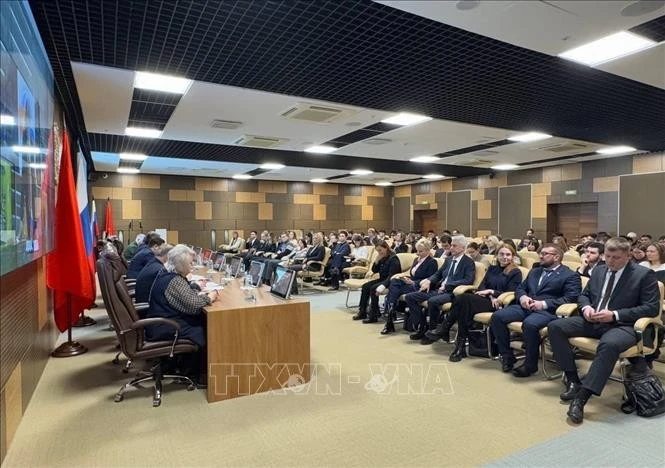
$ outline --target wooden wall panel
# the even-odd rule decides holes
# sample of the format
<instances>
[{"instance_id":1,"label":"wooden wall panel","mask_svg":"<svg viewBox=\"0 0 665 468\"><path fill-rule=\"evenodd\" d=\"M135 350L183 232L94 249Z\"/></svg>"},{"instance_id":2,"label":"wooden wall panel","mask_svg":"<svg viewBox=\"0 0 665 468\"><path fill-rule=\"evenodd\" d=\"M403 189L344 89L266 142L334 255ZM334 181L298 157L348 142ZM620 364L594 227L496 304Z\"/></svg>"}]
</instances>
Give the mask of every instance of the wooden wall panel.
<instances>
[{"instance_id":1,"label":"wooden wall panel","mask_svg":"<svg viewBox=\"0 0 665 468\"><path fill-rule=\"evenodd\" d=\"M649 233L655 236L665 234L665 217L662 213L665 205L665 172L658 173L621 176L619 189L619 230L623 233L631 231L642 233Z\"/></svg>"},{"instance_id":2,"label":"wooden wall panel","mask_svg":"<svg viewBox=\"0 0 665 468\"><path fill-rule=\"evenodd\" d=\"M259 204L258 213L258 219L261 220L272 220L273 218L273 204L271 203L261 203Z\"/></svg>"},{"instance_id":3,"label":"wooden wall panel","mask_svg":"<svg viewBox=\"0 0 665 468\"><path fill-rule=\"evenodd\" d=\"M361 219L364 221L373 221L374 217L373 206L362 206L362 210Z\"/></svg>"},{"instance_id":4,"label":"wooden wall panel","mask_svg":"<svg viewBox=\"0 0 665 468\"><path fill-rule=\"evenodd\" d=\"M499 187L499 213L498 211L499 223L498 230L502 236L510 238L520 238L531 225L531 184L527 185L519 185L503 187Z\"/></svg>"},{"instance_id":5,"label":"wooden wall panel","mask_svg":"<svg viewBox=\"0 0 665 468\"><path fill-rule=\"evenodd\" d=\"M466 234L471 232L471 190L464 190L460 191L447 193L447 199L446 203L447 209L447 217L446 222L450 229L456 229Z\"/></svg>"},{"instance_id":6,"label":"wooden wall panel","mask_svg":"<svg viewBox=\"0 0 665 468\"><path fill-rule=\"evenodd\" d=\"M327 205L317 204L313 206L313 220L325 221L327 218Z\"/></svg>"}]
</instances>

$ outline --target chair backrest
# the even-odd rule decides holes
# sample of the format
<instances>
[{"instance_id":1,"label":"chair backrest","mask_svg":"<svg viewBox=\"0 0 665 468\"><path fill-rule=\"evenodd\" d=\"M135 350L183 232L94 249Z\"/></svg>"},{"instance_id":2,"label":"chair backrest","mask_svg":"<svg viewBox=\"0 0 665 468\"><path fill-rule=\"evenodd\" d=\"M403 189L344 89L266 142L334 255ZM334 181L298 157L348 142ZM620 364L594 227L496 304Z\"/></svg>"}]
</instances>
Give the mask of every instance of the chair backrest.
<instances>
[{"instance_id":1,"label":"chair backrest","mask_svg":"<svg viewBox=\"0 0 665 468\"><path fill-rule=\"evenodd\" d=\"M582 264L578 261L562 261L561 263L569 268L574 271L576 271L581 265Z\"/></svg>"},{"instance_id":2,"label":"chair backrest","mask_svg":"<svg viewBox=\"0 0 665 468\"><path fill-rule=\"evenodd\" d=\"M532 259L535 261L539 261L539 255L538 253L534 251L530 251L523 249L518 254L523 262L527 259Z\"/></svg>"},{"instance_id":3,"label":"chair backrest","mask_svg":"<svg viewBox=\"0 0 665 468\"><path fill-rule=\"evenodd\" d=\"M571 261L580 263L581 262L581 258L578 252L574 251L568 251L564 253L562 261Z\"/></svg>"},{"instance_id":4,"label":"chair backrest","mask_svg":"<svg viewBox=\"0 0 665 468\"><path fill-rule=\"evenodd\" d=\"M331 249L327 247L324 247L325 251L323 260L321 262L319 267L315 270L305 270L302 272L308 276L313 276L322 275L324 271L325 267L329 260L331 255Z\"/></svg>"},{"instance_id":5,"label":"chair backrest","mask_svg":"<svg viewBox=\"0 0 665 468\"><path fill-rule=\"evenodd\" d=\"M131 329L132 324L139 319L132 300L129 294L126 284L123 280L119 280L115 284L116 299L117 303L113 313L116 315L116 319L120 327L116 331L123 353L132 359L143 346L144 340L144 334L143 329Z\"/></svg>"},{"instance_id":6,"label":"chair backrest","mask_svg":"<svg viewBox=\"0 0 665 468\"><path fill-rule=\"evenodd\" d=\"M522 239L518 239L514 238L511 240L514 242L515 246L519 246L520 242L521 244Z\"/></svg>"},{"instance_id":7,"label":"chair backrest","mask_svg":"<svg viewBox=\"0 0 665 468\"><path fill-rule=\"evenodd\" d=\"M658 284L660 295L660 304L659 311L662 315L665 305L664 300L665 302L665 285L661 282L659 280Z\"/></svg>"},{"instance_id":8,"label":"chair backrest","mask_svg":"<svg viewBox=\"0 0 665 468\"><path fill-rule=\"evenodd\" d=\"M523 266L518 266L519 270L520 269L522 276L522 281L524 281L527 277L529 273L530 269L527 268Z\"/></svg>"},{"instance_id":9,"label":"chair backrest","mask_svg":"<svg viewBox=\"0 0 665 468\"><path fill-rule=\"evenodd\" d=\"M581 276L581 280L582 290L586 287L590 279L590 278L585 276Z\"/></svg>"},{"instance_id":10,"label":"chair backrest","mask_svg":"<svg viewBox=\"0 0 665 468\"><path fill-rule=\"evenodd\" d=\"M487 268L484 263L480 262L474 262L475 264L475 276L474 280L473 285L476 289L479 286L483 279L486 273L487 269Z\"/></svg>"},{"instance_id":11,"label":"chair backrest","mask_svg":"<svg viewBox=\"0 0 665 468\"><path fill-rule=\"evenodd\" d=\"M495 265L496 259L495 255L488 254L484 254L483 256L482 254L482 258L485 263L489 265Z\"/></svg>"},{"instance_id":12,"label":"chair backrest","mask_svg":"<svg viewBox=\"0 0 665 468\"><path fill-rule=\"evenodd\" d=\"M523 266L529 270L531 270L536 262L538 262L538 260L533 258L530 258L526 257L528 258L523 258L521 259L522 265Z\"/></svg>"},{"instance_id":13,"label":"chair backrest","mask_svg":"<svg viewBox=\"0 0 665 468\"><path fill-rule=\"evenodd\" d=\"M417 255L412 253L398 253L397 256L400 262L401 272L408 272L411 267Z\"/></svg>"},{"instance_id":14,"label":"chair backrest","mask_svg":"<svg viewBox=\"0 0 665 468\"><path fill-rule=\"evenodd\" d=\"M373 250L370 256L370 260L368 264L367 265L367 271L365 275L365 279L371 278L374 274L372 270L372 268L374 264L378 259L378 251L374 250Z\"/></svg>"},{"instance_id":15,"label":"chair backrest","mask_svg":"<svg viewBox=\"0 0 665 468\"><path fill-rule=\"evenodd\" d=\"M438 269L439 269L442 267L445 262L446 257L435 257L436 263L437 261Z\"/></svg>"}]
</instances>

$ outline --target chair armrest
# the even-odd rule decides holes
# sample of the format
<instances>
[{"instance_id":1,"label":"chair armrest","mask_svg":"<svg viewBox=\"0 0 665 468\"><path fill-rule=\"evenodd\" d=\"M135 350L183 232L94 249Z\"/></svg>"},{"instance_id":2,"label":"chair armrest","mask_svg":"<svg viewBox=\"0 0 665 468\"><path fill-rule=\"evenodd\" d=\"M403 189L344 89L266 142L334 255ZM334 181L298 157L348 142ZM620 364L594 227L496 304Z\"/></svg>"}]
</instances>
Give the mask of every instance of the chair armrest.
<instances>
[{"instance_id":1,"label":"chair armrest","mask_svg":"<svg viewBox=\"0 0 665 468\"><path fill-rule=\"evenodd\" d=\"M461 295L465 293L470 291L474 291L478 288L472 285L461 285L454 288L453 293L456 296Z\"/></svg>"},{"instance_id":2,"label":"chair armrest","mask_svg":"<svg viewBox=\"0 0 665 468\"><path fill-rule=\"evenodd\" d=\"M644 317L639 319L635 322L634 327L635 331L639 334L645 332L649 326L657 326L663 324L662 320L658 317Z\"/></svg>"},{"instance_id":3,"label":"chair armrest","mask_svg":"<svg viewBox=\"0 0 665 468\"><path fill-rule=\"evenodd\" d=\"M174 355L174 351L178 338L179 332L181 327L176 321L169 319L158 317L153 318L141 319L132 323L131 330L142 329L149 325L157 325L159 324L168 325L175 329L174 337L173 341L171 345L170 357L172 358ZM126 331L122 331L120 333L122 334Z\"/></svg>"},{"instance_id":4,"label":"chair armrest","mask_svg":"<svg viewBox=\"0 0 665 468\"><path fill-rule=\"evenodd\" d=\"M306 262L306 265L309 266L318 265L318 268L322 268L324 267L324 263L321 261L312 261L314 260Z\"/></svg>"},{"instance_id":5,"label":"chair armrest","mask_svg":"<svg viewBox=\"0 0 665 468\"><path fill-rule=\"evenodd\" d=\"M501 294L497 299L502 304L505 306L510 304L511 303L515 300L515 292L510 291L512 292L506 292Z\"/></svg>"},{"instance_id":6,"label":"chair armrest","mask_svg":"<svg viewBox=\"0 0 665 468\"><path fill-rule=\"evenodd\" d=\"M578 306L576 303L565 303L567 304L563 304L556 309L556 315L559 317L568 317L575 314L577 312Z\"/></svg>"},{"instance_id":7,"label":"chair armrest","mask_svg":"<svg viewBox=\"0 0 665 468\"><path fill-rule=\"evenodd\" d=\"M135 309L137 312L147 310L149 307L149 303L145 302L141 302L143 303L135 303L134 305Z\"/></svg>"}]
</instances>

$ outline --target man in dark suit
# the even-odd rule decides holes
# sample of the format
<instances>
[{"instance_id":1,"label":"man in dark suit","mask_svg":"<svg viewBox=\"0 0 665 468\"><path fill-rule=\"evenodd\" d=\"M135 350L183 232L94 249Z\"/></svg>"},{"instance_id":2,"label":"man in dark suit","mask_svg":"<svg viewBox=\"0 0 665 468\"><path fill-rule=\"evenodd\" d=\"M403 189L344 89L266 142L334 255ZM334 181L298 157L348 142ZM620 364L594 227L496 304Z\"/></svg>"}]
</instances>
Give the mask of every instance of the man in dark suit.
<instances>
[{"instance_id":1,"label":"man in dark suit","mask_svg":"<svg viewBox=\"0 0 665 468\"><path fill-rule=\"evenodd\" d=\"M562 304L576 301L581 291L580 275L560 263L564 253L556 244L545 244L540 251L540 266L533 269L516 290L516 303L494 313L490 324L501 359L503 373L513 370L515 359L510 343L510 333L507 325L512 322L521 321L525 348L525 363L512 372L517 377L527 377L538 371L538 359L541 340L539 330L556 318L555 311Z\"/></svg>"},{"instance_id":2,"label":"man in dark suit","mask_svg":"<svg viewBox=\"0 0 665 468\"><path fill-rule=\"evenodd\" d=\"M584 407L591 395L600 395L621 353L638 343L633 324L642 317L656 317L659 312L659 290L654 272L649 269L630 262L630 241L615 237L605 243L605 265L597 267L578 301L578 305L582 315L553 321L548 326L548 336L557 362L567 377L567 388L560 396L563 401L572 401L567 414L573 423L579 424L583 421ZM574 356L568 341L569 337L588 337L600 339L594 360L582 383L579 378L574 360ZM640 357L632 364L645 366L644 360Z\"/></svg>"},{"instance_id":3,"label":"man in dark suit","mask_svg":"<svg viewBox=\"0 0 665 468\"><path fill-rule=\"evenodd\" d=\"M597 266L603 265L606 263L602 260L602 256L604 253L604 244L597 242L591 242L586 247L584 252L581 257L581 265L577 271L581 276L590 277Z\"/></svg>"},{"instance_id":4,"label":"man in dark suit","mask_svg":"<svg viewBox=\"0 0 665 468\"><path fill-rule=\"evenodd\" d=\"M411 322L417 329L416 333L410 335L411 340L420 340L421 344L427 345L437 341L426 336L427 322L420 303L426 300L428 305L429 323L429 329L434 330L438 324L442 305L452 301L453 296L452 291L459 285L472 285L475 278L475 262L465 255L467 241L464 236L454 236L452 240L449 255L441 268L428 278L421 281L419 290L406 295L405 299L409 309Z\"/></svg>"}]
</instances>

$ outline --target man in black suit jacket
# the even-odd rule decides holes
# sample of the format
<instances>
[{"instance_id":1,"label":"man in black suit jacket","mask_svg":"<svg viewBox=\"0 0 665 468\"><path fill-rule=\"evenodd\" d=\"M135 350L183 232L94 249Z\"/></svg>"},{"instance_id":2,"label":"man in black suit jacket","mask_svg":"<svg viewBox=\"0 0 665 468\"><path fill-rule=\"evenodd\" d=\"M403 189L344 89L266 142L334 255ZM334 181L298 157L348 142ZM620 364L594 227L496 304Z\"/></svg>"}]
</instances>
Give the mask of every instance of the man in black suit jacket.
<instances>
[{"instance_id":1,"label":"man in black suit jacket","mask_svg":"<svg viewBox=\"0 0 665 468\"><path fill-rule=\"evenodd\" d=\"M560 319L550 323L548 327L548 336L557 362L567 377L567 389L560 396L563 401L572 401L568 411L571 421L578 424L583 421L583 408L591 395L600 395L621 353L638 343L634 323L642 317L654 317L658 315L660 296L655 274L649 269L630 262L630 242L620 238L612 238L605 243L605 265L597 267L578 301L578 305L582 315ZM574 360L574 356L568 341L569 337L588 337L600 339L594 360L582 383L579 378ZM635 364L645 364L641 358Z\"/></svg>"},{"instance_id":2,"label":"man in black suit jacket","mask_svg":"<svg viewBox=\"0 0 665 468\"><path fill-rule=\"evenodd\" d=\"M428 278L421 281L419 290L406 295L405 299L409 309L411 323L417 328L417 332L409 336L413 340L419 340L424 345L431 344L437 340L426 337L427 326L426 317L423 313L420 303L426 300L428 305L428 313L430 317L429 326L430 330L434 330L438 324L442 305L452 301L453 296L452 291L459 285L472 285L475 278L475 262L469 257L465 255L467 241L464 236L456 236L451 239L450 255L446 260L441 268Z\"/></svg>"},{"instance_id":3,"label":"man in black suit jacket","mask_svg":"<svg viewBox=\"0 0 665 468\"><path fill-rule=\"evenodd\" d=\"M581 291L580 275L560 263L564 253L556 244L545 244L540 251L540 266L533 269L516 290L516 303L496 312L492 316L490 325L502 360L502 371L507 372L513 370L515 359L510 343L510 332L507 325L512 322L521 321L525 348L525 363L512 372L517 377L527 377L538 371L538 359L541 340L540 329L556 318L555 311L562 304L576 301Z\"/></svg>"},{"instance_id":4,"label":"man in black suit jacket","mask_svg":"<svg viewBox=\"0 0 665 468\"><path fill-rule=\"evenodd\" d=\"M586 246L584 254L581 257L581 265L577 271L581 276L590 277L597 267L606 263L602 260L602 256L604 253L604 244L597 242L591 242Z\"/></svg>"}]
</instances>

